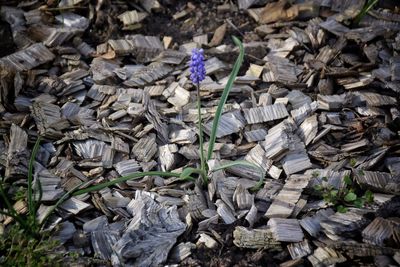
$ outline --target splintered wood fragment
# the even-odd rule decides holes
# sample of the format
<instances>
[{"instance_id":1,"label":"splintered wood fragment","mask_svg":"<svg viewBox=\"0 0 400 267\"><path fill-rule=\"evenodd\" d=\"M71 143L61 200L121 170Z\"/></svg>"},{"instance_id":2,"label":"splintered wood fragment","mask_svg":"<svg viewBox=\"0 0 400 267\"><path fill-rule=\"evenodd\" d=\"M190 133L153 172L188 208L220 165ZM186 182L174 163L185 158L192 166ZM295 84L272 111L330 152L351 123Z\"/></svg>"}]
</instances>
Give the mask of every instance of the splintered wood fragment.
<instances>
[{"instance_id":1,"label":"splintered wood fragment","mask_svg":"<svg viewBox=\"0 0 400 267\"><path fill-rule=\"evenodd\" d=\"M369 220L363 215L367 212L360 209L351 208L345 213L336 212L336 213L328 217L327 220L322 221L320 225L325 233L330 239L335 240L339 240L351 236L356 235L358 230L367 224L368 224Z\"/></svg>"},{"instance_id":2,"label":"splintered wood fragment","mask_svg":"<svg viewBox=\"0 0 400 267\"><path fill-rule=\"evenodd\" d=\"M271 121L284 118L288 116L290 116L289 115L286 108L284 104L278 103L280 104L276 104L268 106L255 108L245 109L243 110L245 119L248 123L252 124Z\"/></svg>"},{"instance_id":3,"label":"splintered wood fragment","mask_svg":"<svg viewBox=\"0 0 400 267\"><path fill-rule=\"evenodd\" d=\"M367 147L371 144L370 143L367 139L362 139L360 140L352 143L348 143L341 146L341 150L345 152L350 152L354 150L363 149L361 148Z\"/></svg>"},{"instance_id":4,"label":"splintered wood fragment","mask_svg":"<svg viewBox=\"0 0 400 267\"><path fill-rule=\"evenodd\" d=\"M207 76L208 75L212 74L218 71L220 71L226 69L226 64L221 61L216 57L213 57L205 61L205 67Z\"/></svg>"},{"instance_id":5,"label":"splintered wood fragment","mask_svg":"<svg viewBox=\"0 0 400 267\"><path fill-rule=\"evenodd\" d=\"M261 75L264 69L263 66L261 66L254 64L250 64L250 66L248 70L246 72L246 76L257 77L255 78L260 78Z\"/></svg>"},{"instance_id":6,"label":"splintered wood fragment","mask_svg":"<svg viewBox=\"0 0 400 267\"><path fill-rule=\"evenodd\" d=\"M60 205L59 208L60 208L66 211L75 215L84 210L88 209L91 205L74 197L73 197L71 198L70 198Z\"/></svg>"},{"instance_id":7,"label":"splintered wood fragment","mask_svg":"<svg viewBox=\"0 0 400 267\"><path fill-rule=\"evenodd\" d=\"M205 217L202 212L208 208L206 200L204 195L202 191L196 184L194 190L189 190L184 198L184 199L187 204L188 213L190 214L191 218L192 218L197 221L203 220Z\"/></svg>"},{"instance_id":8,"label":"splintered wood fragment","mask_svg":"<svg viewBox=\"0 0 400 267\"><path fill-rule=\"evenodd\" d=\"M319 93L317 97L318 101L318 108L322 110L337 110L341 109L346 102L346 96L345 94L339 95L320 95Z\"/></svg>"},{"instance_id":9,"label":"splintered wood fragment","mask_svg":"<svg viewBox=\"0 0 400 267\"><path fill-rule=\"evenodd\" d=\"M245 125L245 120L244 118L239 111L233 111L235 112L231 112L223 114L220 118L216 134L217 138L220 138L234 133L238 133ZM208 134L212 133L211 132L212 126L214 121L211 121L204 125L204 131Z\"/></svg>"},{"instance_id":10,"label":"splintered wood fragment","mask_svg":"<svg viewBox=\"0 0 400 267\"><path fill-rule=\"evenodd\" d=\"M328 31L332 33L337 36L342 36L347 33L349 32L349 28L346 27L341 24L334 19L329 19L331 20L327 20L319 24L319 26Z\"/></svg>"},{"instance_id":11,"label":"splintered wood fragment","mask_svg":"<svg viewBox=\"0 0 400 267\"><path fill-rule=\"evenodd\" d=\"M303 189L307 186L309 182L309 178L307 176L299 175L291 175L287 180L281 191L275 196L273 201L271 205L265 214L266 217L273 218L279 217L280 218L288 218L293 212L296 206L296 204L299 200L301 196Z\"/></svg>"},{"instance_id":12,"label":"splintered wood fragment","mask_svg":"<svg viewBox=\"0 0 400 267\"><path fill-rule=\"evenodd\" d=\"M250 194L245 188L245 187L240 184L236 187L234 194L233 195L233 200L236 204L238 208L242 210L251 208L254 203L254 195Z\"/></svg>"},{"instance_id":13,"label":"splintered wood fragment","mask_svg":"<svg viewBox=\"0 0 400 267\"><path fill-rule=\"evenodd\" d=\"M299 137L302 139L306 146L314 139L317 133L318 129L318 124L317 115L314 115L310 117L304 120L304 121L299 127L297 132Z\"/></svg>"},{"instance_id":14,"label":"splintered wood fragment","mask_svg":"<svg viewBox=\"0 0 400 267\"><path fill-rule=\"evenodd\" d=\"M165 86L163 85L155 85L153 86L146 86L144 89L144 91L148 93L151 96L161 96L163 91L165 90Z\"/></svg>"},{"instance_id":15,"label":"splintered wood fragment","mask_svg":"<svg viewBox=\"0 0 400 267\"><path fill-rule=\"evenodd\" d=\"M51 61L56 57L46 46L41 43L36 43L25 49L4 57L0 59L0 65L3 64L7 66L12 69L19 71L27 71L32 69L47 62Z\"/></svg>"},{"instance_id":16,"label":"splintered wood fragment","mask_svg":"<svg viewBox=\"0 0 400 267\"><path fill-rule=\"evenodd\" d=\"M55 175L38 163L34 165L35 167L34 180L34 184L37 184L37 178L40 182L42 193L42 201L54 201L58 199L65 193L61 186L61 178ZM34 191L36 196L39 196L39 189L35 185ZM57 174L57 172L54 173Z\"/></svg>"},{"instance_id":17,"label":"splintered wood fragment","mask_svg":"<svg viewBox=\"0 0 400 267\"><path fill-rule=\"evenodd\" d=\"M326 220L327 218L335 213L332 209L328 209L324 210L319 210L315 215L303 218L300 220L300 224L304 230L308 232L311 236L316 237L318 238L321 227L320 225L321 221Z\"/></svg>"},{"instance_id":18,"label":"splintered wood fragment","mask_svg":"<svg viewBox=\"0 0 400 267\"><path fill-rule=\"evenodd\" d=\"M279 2L268 3L262 10L259 16L260 23L265 24L282 20L285 21L289 21L294 19L299 16L307 16L307 14L312 17L317 16L316 12L318 12L318 8L315 4L310 2L291 5L288 9L285 1Z\"/></svg>"},{"instance_id":19,"label":"splintered wood fragment","mask_svg":"<svg viewBox=\"0 0 400 267\"><path fill-rule=\"evenodd\" d=\"M112 255L113 251L112 247L117 241L120 237L119 233L117 231L105 230L98 230L100 231L95 231L91 232L91 242L93 247L94 253L96 253L99 257L100 258L104 260L110 260Z\"/></svg>"},{"instance_id":20,"label":"splintered wood fragment","mask_svg":"<svg viewBox=\"0 0 400 267\"><path fill-rule=\"evenodd\" d=\"M304 236L303 232L297 219L271 218L268 222L267 226L269 226L273 236L275 240L282 242L299 242L303 240Z\"/></svg>"},{"instance_id":21,"label":"splintered wood fragment","mask_svg":"<svg viewBox=\"0 0 400 267\"><path fill-rule=\"evenodd\" d=\"M305 149L303 147L302 149L298 149L291 151L283 158L283 162L282 166L286 174L288 175L302 171L303 171L312 167L312 164Z\"/></svg>"},{"instance_id":22,"label":"splintered wood fragment","mask_svg":"<svg viewBox=\"0 0 400 267\"><path fill-rule=\"evenodd\" d=\"M178 65L182 63L183 61L187 56L187 54L179 51L173 50L167 49L169 50L162 51L155 59L154 57L154 61L163 62L161 63L169 64Z\"/></svg>"},{"instance_id":23,"label":"splintered wood fragment","mask_svg":"<svg viewBox=\"0 0 400 267\"><path fill-rule=\"evenodd\" d=\"M307 257L308 259L314 267L322 267L329 266L333 265L337 263L341 263L346 261L346 258L341 254L333 249L326 247L323 248L319 247L314 251L313 255L311 255Z\"/></svg>"},{"instance_id":24,"label":"splintered wood fragment","mask_svg":"<svg viewBox=\"0 0 400 267\"><path fill-rule=\"evenodd\" d=\"M220 199L218 199L215 204L217 207L217 212L220 217L221 217L225 224L231 224L235 222L236 220L235 215L234 217L234 212L225 202Z\"/></svg>"},{"instance_id":25,"label":"splintered wood fragment","mask_svg":"<svg viewBox=\"0 0 400 267\"><path fill-rule=\"evenodd\" d=\"M156 36L144 36L140 34L136 34L138 35L127 36L128 40L132 41L132 49L133 47L132 54L137 58L135 59L139 62L147 62L149 61L156 56L165 49L160 39Z\"/></svg>"},{"instance_id":26,"label":"splintered wood fragment","mask_svg":"<svg viewBox=\"0 0 400 267\"><path fill-rule=\"evenodd\" d=\"M299 125L309 116L316 111L318 107L318 103L315 101L311 103L312 104L307 103L296 109L291 110L291 116L298 126Z\"/></svg>"},{"instance_id":27,"label":"splintered wood fragment","mask_svg":"<svg viewBox=\"0 0 400 267\"><path fill-rule=\"evenodd\" d=\"M184 144L194 144L197 139L196 132L192 129L178 129L180 130L171 131L169 137L170 137L170 141L171 143Z\"/></svg>"},{"instance_id":28,"label":"splintered wood fragment","mask_svg":"<svg viewBox=\"0 0 400 267\"><path fill-rule=\"evenodd\" d=\"M385 193L389 193L399 195L400 193L400 187L397 179L389 173L383 172L365 171L359 170L355 172L355 177L357 181L361 186L369 188L379 192Z\"/></svg>"},{"instance_id":29,"label":"splintered wood fragment","mask_svg":"<svg viewBox=\"0 0 400 267\"><path fill-rule=\"evenodd\" d=\"M124 230L122 235L114 245L113 250L117 255L118 265L156 266L162 265L166 262L168 254L176 242L178 237L185 231L186 226L179 218L176 207L164 207L157 203L148 193L141 191L136 191L135 199L133 199L129 205L132 211L133 218Z\"/></svg>"},{"instance_id":30,"label":"splintered wood fragment","mask_svg":"<svg viewBox=\"0 0 400 267\"><path fill-rule=\"evenodd\" d=\"M266 152L266 157L270 159L277 160L281 159L289 150L289 135L296 127L294 121L288 120L284 120L269 130L264 142L262 142L263 147Z\"/></svg>"},{"instance_id":31,"label":"splintered wood fragment","mask_svg":"<svg viewBox=\"0 0 400 267\"><path fill-rule=\"evenodd\" d=\"M400 157L387 157L385 160L385 165L389 170L392 175L400 175Z\"/></svg>"},{"instance_id":32,"label":"splintered wood fragment","mask_svg":"<svg viewBox=\"0 0 400 267\"><path fill-rule=\"evenodd\" d=\"M150 96L146 93L144 96L144 106L146 111L145 116L147 120L148 120L158 133L157 136L157 140L159 140L161 144L166 144L169 142L168 131L168 127L161 119L161 117L155 106L154 102L150 100Z\"/></svg>"},{"instance_id":33,"label":"splintered wood fragment","mask_svg":"<svg viewBox=\"0 0 400 267\"><path fill-rule=\"evenodd\" d=\"M190 242L185 242L187 243L180 243L172 249L170 254L169 256L171 260L179 263L180 262L191 255L191 251L195 249L196 249L196 245Z\"/></svg>"},{"instance_id":34,"label":"splintered wood fragment","mask_svg":"<svg viewBox=\"0 0 400 267\"><path fill-rule=\"evenodd\" d=\"M10 142L8 147L8 151L6 153L6 163L5 176L7 179L12 178L18 178L25 177L28 172L28 165L29 151L27 147L28 139L28 135L23 129L16 125L12 123L10 131Z\"/></svg>"},{"instance_id":35,"label":"splintered wood fragment","mask_svg":"<svg viewBox=\"0 0 400 267\"><path fill-rule=\"evenodd\" d=\"M351 258L358 257L368 257L380 255L392 255L396 253L396 249L374 245L366 243L360 243L352 241L346 240L344 241L331 241L327 243L327 247L338 250L342 251Z\"/></svg>"},{"instance_id":36,"label":"splintered wood fragment","mask_svg":"<svg viewBox=\"0 0 400 267\"><path fill-rule=\"evenodd\" d=\"M264 71L263 80L267 82L279 82L285 84L292 84L298 82L297 76L301 71L298 66L293 63L285 58L274 56L267 56L266 61L267 59L266 67L268 71Z\"/></svg>"},{"instance_id":37,"label":"splintered wood fragment","mask_svg":"<svg viewBox=\"0 0 400 267\"><path fill-rule=\"evenodd\" d=\"M306 104L310 104L312 103L312 99L311 98L300 91L298 90L292 90L287 96L287 97L293 108L293 109L297 109L300 108Z\"/></svg>"},{"instance_id":38,"label":"splintered wood fragment","mask_svg":"<svg viewBox=\"0 0 400 267\"><path fill-rule=\"evenodd\" d=\"M362 231L363 241L368 243L373 244L380 246L387 246L400 247L400 223L397 219L391 218L385 219L381 217L377 217Z\"/></svg>"},{"instance_id":39,"label":"splintered wood fragment","mask_svg":"<svg viewBox=\"0 0 400 267\"><path fill-rule=\"evenodd\" d=\"M220 26L216 29L212 38L209 44L207 44L211 47L220 45L225 35L227 27L227 25L225 22L224 24Z\"/></svg>"},{"instance_id":40,"label":"splintered wood fragment","mask_svg":"<svg viewBox=\"0 0 400 267\"><path fill-rule=\"evenodd\" d=\"M255 142L264 140L267 134L267 132L265 129L261 128L262 129L258 129L244 132L244 136L249 143L251 142Z\"/></svg>"},{"instance_id":41,"label":"splintered wood fragment","mask_svg":"<svg viewBox=\"0 0 400 267\"><path fill-rule=\"evenodd\" d=\"M358 98L361 103L365 103L369 106L375 107L382 106L392 105L396 105L397 101L396 98L389 96L376 93L368 92L356 92L352 93Z\"/></svg>"},{"instance_id":42,"label":"splintered wood fragment","mask_svg":"<svg viewBox=\"0 0 400 267\"><path fill-rule=\"evenodd\" d=\"M247 9L257 2L259 1L255 0L239 0L238 3L239 10L240 9Z\"/></svg>"},{"instance_id":43,"label":"splintered wood fragment","mask_svg":"<svg viewBox=\"0 0 400 267\"><path fill-rule=\"evenodd\" d=\"M176 152L178 152L178 148L176 144L165 144L167 145L159 146L158 148L159 156L159 160L161 167L162 171L168 171L172 169L177 162L177 156Z\"/></svg>"},{"instance_id":44,"label":"splintered wood fragment","mask_svg":"<svg viewBox=\"0 0 400 267\"><path fill-rule=\"evenodd\" d=\"M69 127L69 123L66 119L61 117L61 110L59 106L53 104L40 101L41 102L34 102L31 108L31 111L34 118L40 134L49 138L57 138L62 137L62 132L60 131Z\"/></svg>"},{"instance_id":45,"label":"splintered wood fragment","mask_svg":"<svg viewBox=\"0 0 400 267\"><path fill-rule=\"evenodd\" d=\"M237 247L244 248L251 248L256 249L260 248L276 250L278 251L282 250L281 243L274 238L270 229L255 229L249 230L241 226L237 226L234 231L233 234L234 239L233 242Z\"/></svg>"},{"instance_id":46,"label":"splintered wood fragment","mask_svg":"<svg viewBox=\"0 0 400 267\"><path fill-rule=\"evenodd\" d=\"M118 173L122 176L124 176L138 172L141 168L140 164L135 160L133 159L129 159L131 160L127 160L121 161L115 164L115 168Z\"/></svg>"},{"instance_id":47,"label":"splintered wood fragment","mask_svg":"<svg viewBox=\"0 0 400 267\"><path fill-rule=\"evenodd\" d=\"M28 206L25 200L19 200L12 205L15 210L19 215L26 214L28 211ZM2 224L7 225L13 222L14 220L14 218L7 216Z\"/></svg>"},{"instance_id":48,"label":"splintered wood fragment","mask_svg":"<svg viewBox=\"0 0 400 267\"><path fill-rule=\"evenodd\" d=\"M115 76L114 70L118 69L120 64L118 61L114 60L109 60L99 57L93 59L91 65L90 69L93 75L93 81L100 84L113 79Z\"/></svg>"},{"instance_id":49,"label":"splintered wood fragment","mask_svg":"<svg viewBox=\"0 0 400 267\"><path fill-rule=\"evenodd\" d=\"M140 22L146 18L147 17L147 13L143 12L138 12L135 10L131 11L127 11L119 15L117 18L126 26L132 25Z\"/></svg>"},{"instance_id":50,"label":"splintered wood fragment","mask_svg":"<svg viewBox=\"0 0 400 267\"><path fill-rule=\"evenodd\" d=\"M85 159L94 159L102 156L105 152L107 148L112 149L109 145L104 142L98 140L92 139L88 139L84 141L77 141L73 142L73 147L74 147L77 154L81 157Z\"/></svg>"},{"instance_id":51,"label":"splintered wood fragment","mask_svg":"<svg viewBox=\"0 0 400 267\"><path fill-rule=\"evenodd\" d=\"M151 161L157 152L157 145L155 141L155 135L153 134L149 134L151 135L142 138L132 147L132 151L131 153L135 156L138 161L143 162L141 161L147 162Z\"/></svg>"},{"instance_id":52,"label":"splintered wood fragment","mask_svg":"<svg viewBox=\"0 0 400 267\"><path fill-rule=\"evenodd\" d=\"M273 162L265 156L265 152L266 153L263 148L260 144L257 144L256 146L249 151L245 157L245 160L249 162L253 163L258 166L262 168L264 171L268 171L271 167Z\"/></svg>"},{"instance_id":53,"label":"splintered wood fragment","mask_svg":"<svg viewBox=\"0 0 400 267\"><path fill-rule=\"evenodd\" d=\"M293 259L297 259L310 255L313 251L313 250L308 240L306 238L304 241L287 245L287 248L292 258Z\"/></svg>"},{"instance_id":54,"label":"splintered wood fragment","mask_svg":"<svg viewBox=\"0 0 400 267\"><path fill-rule=\"evenodd\" d=\"M179 109L183 107L185 105L189 103L190 93L190 92L180 86L178 82L172 82L170 86L165 89L163 93L163 96L167 98L167 101Z\"/></svg>"},{"instance_id":55,"label":"splintered wood fragment","mask_svg":"<svg viewBox=\"0 0 400 267\"><path fill-rule=\"evenodd\" d=\"M124 85L128 86L129 87L143 87L141 86L152 84L153 82L158 80L164 77L169 74L172 70L172 69L169 65L162 63L156 62L154 62L136 72L132 74L132 75L128 80L124 81Z\"/></svg>"}]
</instances>

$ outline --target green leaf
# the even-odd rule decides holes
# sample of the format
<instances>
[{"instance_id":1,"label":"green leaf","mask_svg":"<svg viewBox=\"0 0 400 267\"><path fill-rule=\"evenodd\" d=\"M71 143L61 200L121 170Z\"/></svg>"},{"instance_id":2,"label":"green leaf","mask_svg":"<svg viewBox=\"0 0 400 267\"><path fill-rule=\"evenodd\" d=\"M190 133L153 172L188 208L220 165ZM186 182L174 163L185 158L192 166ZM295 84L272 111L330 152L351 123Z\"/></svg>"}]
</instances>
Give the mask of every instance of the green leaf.
<instances>
[{"instance_id":1,"label":"green leaf","mask_svg":"<svg viewBox=\"0 0 400 267\"><path fill-rule=\"evenodd\" d=\"M203 170L195 168L188 167L183 170L179 177L181 178L179 179L186 180L191 179L191 174L196 173L196 174L200 174L202 177L206 177L206 175Z\"/></svg>"},{"instance_id":2,"label":"green leaf","mask_svg":"<svg viewBox=\"0 0 400 267\"><path fill-rule=\"evenodd\" d=\"M362 208L363 207L365 203L363 199L359 198L355 200L354 199L353 205L354 203L354 206L358 208Z\"/></svg>"},{"instance_id":3,"label":"green leaf","mask_svg":"<svg viewBox=\"0 0 400 267\"><path fill-rule=\"evenodd\" d=\"M36 141L29 161L28 176L28 204L29 216L30 220L37 222L36 221L36 208L37 206L33 197L33 166L35 161L36 155L39 149L40 145L41 138L39 135Z\"/></svg>"},{"instance_id":4,"label":"green leaf","mask_svg":"<svg viewBox=\"0 0 400 267\"><path fill-rule=\"evenodd\" d=\"M364 195L365 201L368 203L372 203L374 199L374 195L372 191L368 190L367 190Z\"/></svg>"},{"instance_id":5,"label":"green leaf","mask_svg":"<svg viewBox=\"0 0 400 267\"><path fill-rule=\"evenodd\" d=\"M244 57L244 50L243 45L240 40L236 36L231 36L234 42L239 48L239 55L233 67L231 74L221 96L213 122L209 143L207 156L207 160L210 160L212 155L216 139L216 135L219 124L219 121L222 114L223 108L226 102L231 89L236 78L243 61Z\"/></svg>"},{"instance_id":6,"label":"green leaf","mask_svg":"<svg viewBox=\"0 0 400 267\"><path fill-rule=\"evenodd\" d=\"M323 189L322 185L318 184L316 186L315 184L313 188L315 189L314 190L318 191L322 191Z\"/></svg>"},{"instance_id":7,"label":"green leaf","mask_svg":"<svg viewBox=\"0 0 400 267\"><path fill-rule=\"evenodd\" d=\"M373 8L378 2L380 0L369 0L366 4L361 10L357 16L356 15L355 22L356 24L360 24L359 23L363 17L367 14L369 10Z\"/></svg>"},{"instance_id":8,"label":"green leaf","mask_svg":"<svg viewBox=\"0 0 400 267\"><path fill-rule=\"evenodd\" d=\"M260 174L260 177L259 182L251 189L255 191L261 188L262 185L264 180L264 170L259 166L255 164L249 162L245 160L235 160L237 161L233 161L226 163L222 164L212 169L213 172L224 169L236 166L245 166L254 168L258 170Z\"/></svg>"},{"instance_id":9,"label":"green leaf","mask_svg":"<svg viewBox=\"0 0 400 267\"><path fill-rule=\"evenodd\" d=\"M330 191L330 195L332 198L336 198L338 194L338 190L332 190Z\"/></svg>"},{"instance_id":10,"label":"green leaf","mask_svg":"<svg viewBox=\"0 0 400 267\"><path fill-rule=\"evenodd\" d=\"M325 176L321 178L323 182L324 181L327 182L328 180L329 179Z\"/></svg>"},{"instance_id":11,"label":"green leaf","mask_svg":"<svg viewBox=\"0 0 400 267\"><path fill-rule=\"evenodd\" d=\"M347 202L351 202L356 200L357 199L357 195L355 193L351 192L350 192L346 194L344 198L345 201Z\"/></svg>"},{"instance_id":12,"label":"green leaf","mask_svg":"<svg viewBox=\"0 0 400 267\"><path fill-rule=\"evenodd\" d=\"M349 209L341 205L340 205L338 206L337 207L337 211L341 213L346 213L348 210Z\"/></svg>"},{"instance_id":13,"label":"green leaf","mask_svg":"<svg viewBox=\"0 0 400 267\"><path fill-rule=\"evenodd\" d=\"M344 183L347 185L352 185L352 180L349 175L345 175L347 176L344 176Z\"/></svg>"}]
</instances>

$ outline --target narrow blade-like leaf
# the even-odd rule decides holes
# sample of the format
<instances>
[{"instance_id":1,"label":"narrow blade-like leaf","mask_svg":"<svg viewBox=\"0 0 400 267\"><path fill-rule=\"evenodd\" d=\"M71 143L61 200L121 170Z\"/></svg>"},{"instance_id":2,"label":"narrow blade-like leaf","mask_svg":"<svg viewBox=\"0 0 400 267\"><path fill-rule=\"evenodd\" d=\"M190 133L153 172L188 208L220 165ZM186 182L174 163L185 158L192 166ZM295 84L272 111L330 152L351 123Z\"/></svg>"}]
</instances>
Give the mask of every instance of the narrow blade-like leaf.
<instances>
[{"instance_id":1,"label":"narrow blade-like leaf","mask_svg":"<svg viewBox=\"0 0 400 267\"><path fill-rule=\"evenodd\" d=\"M234 161L222 164L212 169L211 171L216 171L220 170L225 169L236 166L245 166L254 168L258 170L260 174L260 178L258 183L251 189L255 191L258 190L262 186L264 179L264 171L262 168L255 164L249 162L245 160L237 160L235 161Z\"/></svg>"},{"instance_id":2,"label":"narrow blade-like leaf","mask_svg":"<svg viewBox=\"0 0 400 267\"><path fill-rule=\"evenodd\" d=\"M35 215L36 217L35 210L35 204L33 196L33 185L32 187L33 181L33 167L35 160L35 158L40 146L41 137L39 136L34 146L29 163L28 176L28 203L29 217L33 220L35 220Z\"/></svg>"},{"instance_id":3,"label":"narrow blade-like leaf","mask_svg":"<svg viewBox=\"0 0 400 267\"><path fill-rule=\"evenodd\" d=\"M233 67L231 74L221 96L213 122L208 149L207 160L210 160L212 155L216 139L216 135L219 123L220 118L222 114L223 108L226 102L231 89L236 78L243 61L244 57L244 50L243 45L237 37L232 36L234 42L239 48L239 55Z\"/></svg>"}]
</instances>

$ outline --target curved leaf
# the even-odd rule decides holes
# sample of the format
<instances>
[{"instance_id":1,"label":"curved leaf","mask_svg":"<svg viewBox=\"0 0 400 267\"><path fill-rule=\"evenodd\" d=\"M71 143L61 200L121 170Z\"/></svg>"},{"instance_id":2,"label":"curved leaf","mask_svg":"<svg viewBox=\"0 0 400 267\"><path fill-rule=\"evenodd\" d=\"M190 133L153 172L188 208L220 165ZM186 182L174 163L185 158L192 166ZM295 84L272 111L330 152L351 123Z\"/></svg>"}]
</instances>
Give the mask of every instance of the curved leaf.
<instances>
[{"instance_id":1,"label":"curved leaf","mask_svg":"<svg viewBox=\"0 0 400 267\"><path fill-rule=\"evenodd\" d=\"M239 70L244 58L244 50L243 45L237 37L231 36L234 42L239 48L240 53L233 67L231 74L221 96L213 122L208 149L207 160L210 160L212 155L216 139L216 135L219 123L220 118L222 114L223 108L226 102L231 89L236 78L238 74Z\"/></svg>"}]
</instances>

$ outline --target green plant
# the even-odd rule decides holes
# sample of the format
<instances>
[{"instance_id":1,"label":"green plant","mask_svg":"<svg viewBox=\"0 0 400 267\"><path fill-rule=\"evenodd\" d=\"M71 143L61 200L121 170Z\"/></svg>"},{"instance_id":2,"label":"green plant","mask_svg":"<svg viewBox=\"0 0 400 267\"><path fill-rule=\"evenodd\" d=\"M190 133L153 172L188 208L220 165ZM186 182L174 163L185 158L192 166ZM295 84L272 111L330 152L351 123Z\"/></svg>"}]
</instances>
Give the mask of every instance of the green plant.
<instances>
[{"instance_id":1,"label":"green plant","mask_svg":"<svg viewBox=\"0 0 400 267\"><path fill-rule=\"evenodd\" d=\"M335 188L326 181L328 181L326 177L322 177L322 183L314 186L314 189L323 197L324 201L331 204L336 208L338 212L346 212L349 206L353 206L359 208L363 207L367 203L373 202L373 194L370 190L365 191L361 197L356 194L357 189L355 185L350 176L345 176L344 179L345 186L340 190Z\"/></svg>"},{"instance_id":2,"label":"green plant","mask_svg":"<svg viewBox=\"0 0 400 267\"><path fill-rule=\"evenodd\" d=\"M49 210L45 215L42 221L38 222L36 218L36 213L40 203L42 195L40 180L36 180L36 187L38 191L38 198L33 191L33 169L34 161L40 145L40 138L38 138L33 149L29 163L27 196L28 210L28 214L23 216L17 213L9 200L10 198L7 194L4 185L4 179L0 180L0 196L5 204L5 210L0 210L1 214L14 218L18 223L18 230L14 234L16 238L27 237L24 241L32 245L32 249L26 251L27 255L22 255L21 258L27 262L36 257L36 252L40 252L44 241L43 228L47 220L57 207L70 197L84 194L95 191L129 180L138 179L147 176L178 177L182 180L194 180L193 174L198 174L206 184L208 181L207 174L220 170L239 165L255 168L260 172L260 178L258 183L251 189L256 190L262 186L264 175L263 169L256 165L244 160L239 160L219 165L213 169L209 170L205 161L211 159L216 139L216 135L220 118L222 115L223 107L227 100L230 91L237 76L244 57L244 51L243 46L238 38L233 37L233 41L239 48L239 55L234 65L227 83L223 91L214 119L208 148L207 157L204 156L202 122L200 108L200 88L199 84L201 80L196 80L197 92L197 97L200 156L201 161L200 168L186 167L181 173L158 171L152 171L130 174L110 181L92 185L93 181L86 182L79 184L63 195ZM9 253L14 253L20 255L18 251L10 250ZM204 63L198 62L198 66L204 68ZM200 69L201 75L205 75L205 70ZM7 248L6 242L2 248ZM200 62L204 59L200 57Z\"/></svg>"},{"instance_id":3,"label":"green plant","mask_svg":"<svg viewBox=\"0 0 400 267\"><path fill-rule=\"evenodd\" d=\"M34 237L26 234L26 229L22 228L18 224L14 224L7 229L3 236L0 235L0 266L8 267L21 266L28 266L32 267L39 266L60 266L64 256L56 250L60 247L58 240L51 239L48 233L43 233L38 237Z\"/></svg>"},{"instance_id":4,"label":"green plant","mask_svg":"<svg viewBox=\"0 0 400 267\"><path fill-rule=\"evenodd\" d=\"M377 4L379 0L369 0L360 11L356 17L354 21L358 25L361 20L368 12L370 10Z\"/></svg>"}]
</instances>

